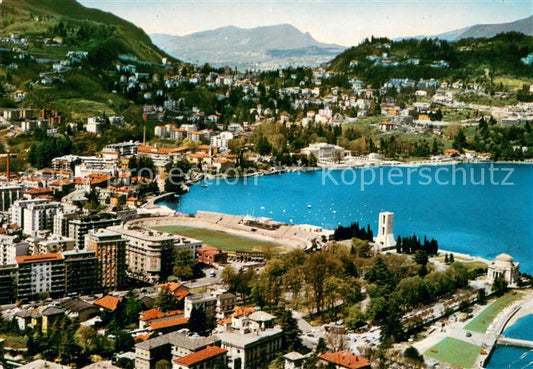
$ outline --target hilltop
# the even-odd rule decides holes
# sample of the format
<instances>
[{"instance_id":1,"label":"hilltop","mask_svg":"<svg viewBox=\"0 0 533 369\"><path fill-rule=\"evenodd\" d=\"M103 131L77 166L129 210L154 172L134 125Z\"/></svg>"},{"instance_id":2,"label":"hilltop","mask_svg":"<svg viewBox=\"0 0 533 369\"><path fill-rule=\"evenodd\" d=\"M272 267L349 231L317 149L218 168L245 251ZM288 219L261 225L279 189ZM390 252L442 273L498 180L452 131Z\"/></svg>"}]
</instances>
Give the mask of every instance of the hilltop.
<instances>
[{"instance_id":1,"label":"hilltop","mask_svg":"<svg viewBox=\"0 0 533 369\"><path fill-rule=\"evenodd\" d=\"M439 34L432 36L444 40L452 41L469 38L489 38L495 36L500 33L513 32L518 32L526 35L533 36L533 15L529 16L529 17L511 22L495 24L480 24L468 27Z\"/></svg>"},{"instance_id":2,"label":"hilltop","mask_svg":"<svg viewBox=\"0 0 533 369\"><path fill-rule=\"evenodd\" d=\"M451 42L435 39L408 39L397 41L393 41L386 38L373 38L363 41L360 45L350 48L332 60L329 64L329 68L334 71L356 76L373 85L380 85L389 78L411 78L415 79L426 78L444 79L449 78L457 80L472 79L489 76L507 76L528 78L533 74L533 66L524 64L523 59L533 52L533 37L518 33L511 32L500 34L491 38L472 39L472 38Z\"/></svg>"},{"instance_id":3,"label":"hilltop","mask_svg":"<svg viewBox=\"0 0 533 369\"><path fill-rule=\"evenodd\" d=\"M269 68L281 65L293 65L314 66L327 61L342 51L344 47L339 45L322 43L313 38L311 34L303 32L290 24L282 24L246 29L230 26L220 28L213 30L198 32L183 36L176 36L164 34L155 34L151 37L157 45L170 54L186 61L201 64L207 63L217 66L226 66Z\"/></svg>"},{"instance_id":4,"label":"hilltop","mask_svg":"<svg viewBox=\"0 0 533 369\"><path fill-rule=\"evenodd\" d=\"M0 11L4 34L17 33L35 37L42 37L59 36L63 37L65 45L87 51L103 52L111 58L119 53L126 54L150 62L160 62L162 57L167 56L154 45L149 37L144 31L133 24L110 13L95 9L86 8L74 0L52 0L48 1L36 0L4 0L0 5ZM36 43L30 43L30 47L39 49Z\"/></svg>"},{"instance_id":5,"label":"hilltop","mask_svg":"<svg viewBox=\"0 0 533 369\"><path fill-rule=\"evenodd\" d=\"M72 0L4 0L0 5L2 28L0 32L0 82L6 83L0 91L0 108L14 107L17 102L26 106L37 106L59 110L69 118L78 119L92 114L113 113L119 113L130 106L130 102L120 95L112 92L121 73L117 69L118 64L134 64L139 72L163 70L162 59L166 58L172 62L177 62L154 45L149 37L144 31L133 24L107 12L87 8ZM23 101L13 101L7 91L17 90L26 95Z\"/></svg>"}]
</instances>

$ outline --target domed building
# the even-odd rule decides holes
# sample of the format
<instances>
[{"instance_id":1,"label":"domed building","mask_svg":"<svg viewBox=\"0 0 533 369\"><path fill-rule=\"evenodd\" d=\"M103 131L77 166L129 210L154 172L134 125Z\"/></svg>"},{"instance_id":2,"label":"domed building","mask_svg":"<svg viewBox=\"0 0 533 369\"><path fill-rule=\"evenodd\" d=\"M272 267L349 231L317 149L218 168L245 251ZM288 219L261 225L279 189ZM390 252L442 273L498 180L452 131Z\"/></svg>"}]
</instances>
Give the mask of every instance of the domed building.
<instances>
[{"instance_id":1,"label":"domed building","mask_svg":"<svg viewBox=\"0 0 533 369\"><path fill-rule=\"evenodd\" d=\"M514 259L509 254L502 253L496 257L495 261L491 262L488 267L488 279L492 284L497 277L502 276L509 286L513 286L517 283L519 276L519 263L514 261Z\"/></svg>"}]
</instances>

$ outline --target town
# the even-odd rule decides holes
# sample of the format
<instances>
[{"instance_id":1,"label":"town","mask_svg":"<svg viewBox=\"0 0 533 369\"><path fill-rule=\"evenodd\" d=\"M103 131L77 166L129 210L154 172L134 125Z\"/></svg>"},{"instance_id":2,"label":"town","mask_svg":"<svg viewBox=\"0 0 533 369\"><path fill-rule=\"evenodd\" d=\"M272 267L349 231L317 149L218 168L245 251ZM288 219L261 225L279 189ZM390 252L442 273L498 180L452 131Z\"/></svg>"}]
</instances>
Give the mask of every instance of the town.
<instances>
[{"instance_id":1,"label":"town","mask_svg":"<svg viewBox=\"0 0 533 369\"><path fill-rule=\"evenodd\" d=\"M235 215L206 211L186 215L165 204L179 201L194 187L208 190L214 180L256 180L260 177L333 169L492 163L496 162L533 163L533 83L531 76L533 49L531 36L507 32L479 42L474 39L453 43L433 39L398 41L371 37L327 63L312 68L296 66L278 70L242 70L187 64L161 53L152 45L133 53L113 38L122 26L27 13L28 22L44 25L45 33L5 31L0 32L0 364L6 368L244 369L486 367L498 344L531 349L533 341L505 337L504 330L532 311L532 276L520 271L520 263L504 252L490 259L441 249L437 239L430 240L414 228L410 236L394 232L394 219L404 215L377 208L375 218L339 225L334 229L245 214ZM457 68L457 59L510 43L521 46L516 77L494 76L497 65L470 76ZM82 44L90 35L112 40L100 48ZM501 46L494 60L507 58L508 50ZM375 235L370 222L378 220Z\"/></svg>"}]
</instances>

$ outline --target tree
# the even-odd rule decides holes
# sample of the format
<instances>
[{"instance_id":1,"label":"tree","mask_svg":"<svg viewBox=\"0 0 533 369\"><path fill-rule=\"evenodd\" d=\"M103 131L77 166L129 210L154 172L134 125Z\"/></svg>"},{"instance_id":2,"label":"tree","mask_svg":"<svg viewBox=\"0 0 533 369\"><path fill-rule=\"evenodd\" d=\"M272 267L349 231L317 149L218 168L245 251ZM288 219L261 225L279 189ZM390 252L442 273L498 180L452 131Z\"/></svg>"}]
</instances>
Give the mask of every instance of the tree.
<instances>
[{"instance_id":1,"label":"tree","mask_svg":"<svg viewBox=\"0 0 533 369\"><path fill-rule=\"evenodd\" d=\"M174 265L173 270L176 277L181 280L188 280L194 278L194 261L191 255L191 252L187 249L176 249L174 256Z\"/></svg>"},{"instance_id":2,"label":"tree","mask_svg":"<svg viewBox=\"0 0 533 369\"><path fill-rule=\"evenodd\" d=\"M316 355L320 355L328 351L328 348L325 339L322 337L320 337L318 341L317 345L315 349L315 353Z\"/></svg>"},{"instance_id":3,"label":"tree","mask_svg":"<svg viewBox=\"0 0 533 369\"><path fill-rule=\"evenodd\" d=\"M411 346L409 346L404 352L404 357L410 360L421 363L424 361L423 357L415 347Z\"/></svg>"},{"instance_id":4,"label":"tree","mask_svg":"<svg viewBox=\"0 0 533 369\"><path fill-rule=\"evenodd\" d=\"M316 167L317 165L317 159L315 155L311 153L308 157L308 163L309 167Z\"/></svg>"},{"instance_id":5,"label":"tree","mask_svg":"<svg viewBox=\"0 0 533 369\"><path fill-rule=\"evenodd\" d=\"M169 369L171 368L171 364L168 360L162 359L158 361L157 360L155 367L155 369Z\"/></svg>"},{"instance_id":6,"label":"tree","mask_svg":"<svg viewBox=\"0 0 533 369\"><path fill-rule=\"evenodd\" d=\"M322 311L324 303L326 281L328 277L333 275L341 270L341 264L339 260L326 252L318 252L311 255L307 260L304 266L305 279L312 289L316 311L320 315Z\"/></svg>"},{"instance_id":7,"label":"tree","mask_svg":"<svg viewBox=\"0 0 533 369\"><path fill-rule=\"evenodd\" d=\"M484 288L480 288L478 291L477 296L477 301L479 305L482 305L486 304L486 299L487 301L485 289Z\"/></svg>"},{"instance_id":8,"label":"tree","mask_svg":"<svg viewBox=\"0 0 533 369\"><path fill-rule=\"evenodd\" d=\"M167 288L162 288L159 292L159 293L155 301L155 306L159 307L162 311L165 311L174 310L178 308L178 301L172 292Z\"/></svg>"},{"instance_id":9,"label":"tree","mask_svg":"<svg viewBox=\"0 0 533 369\"><path fill-rule=\"evenodd\" d=\"M292 316L292 311L287 309L283 309L278 315L278 322L281 327L283 331L283 344L282 346L286 352L299 351L303 346L302 342L300 337L302 333L298 326L298 321Z\"/></svg>"},{"instance_id":10,"label":"tree","mask_svg":"<svg viewBox=\"0 0 533 369\"><path fill-rule=\"evenodd\" d=\"M454 254L450 253L449 259L449 263L451 264L454 263Z\"/></svg>"},{"instance_id":11,"label":"tree","mask_svg":"<svg viewBox=\"0 0 533 369\"><path fill-rule=\"evenodd\" d=\"M395 279L393 275L384 261L382 257L378 257L375 263L365 276L365 278L368 282L376 285L377 287L375 294L377 296L386 296L391 293L394 289L396 284Z\"/></svg>"},{"instance_id":12,"label":"tree","mask_svg":"<svg viewBox=\"0 0 533 369\"><path fill-rule=\"evenodd\" d=\"M83 353L88 353L93 352L97 349L98 345L98 338L97 333L92 327L82 326L79 327L74 336L74 339L77 345L81 348Z\"/></svg>"},{"instance_id":13,"label":"tree","mask_svg":"<svg viewBox=\"0 0 533 369\"><path fill-rule=\"evenodd\" d=\"M425 266L428 262L428 257L426 251L422 250L418 250L415 252L415 256L414 258L415 262L419 265Z\"/></svg>"},{"instance_id":14,"label":"tree","mask_svg":"<svg viewBox=\"0 0 533 369\"><path fill-rule=\"evenodd\" d=\"M185 158L175 163L169 164L165 168L169 176L165 179L165 192L172 192L180 195L185 192L183 184L184 184L186 174L190 171L191 167L189 163Z\"/></svg>"},{"instance_id":15,"label":"tree","mask_svg":"<svg viewBox=\"0 0 533 369\"><path fill-rule=\"evenodd\" d=\"M223 270L221 274L221 278L225 286L229 288L231 291L235 291L235 284L237 276L237 274L235 270L231 265L227 265Z\"/></svg>"},{"instance_id":16,"label":"tree","mask_svg":"<svg viewBox=\"0 0 533 369\"><path fill-rule=\"evenodd\" d=\"M189 319L188 325L189 330L200 334L204 334L208 332L210 327L207 316L204 310L196 307L192 309Z\"/></svg>"},{"instance_id":17,"label":"tree","mask_svg":"<svg viewBox=\"0 0 533 369\"><path fill-rule=\"evenodd\" d=\"M129 351L133 348L134 344L134 340L130 333L123 330L120 331L115 333L114 348L114 352L125 352Z\"/></svg>"},{"instance_id":18,"label":"tree","mask_svg":"<svg viewBox=\"0 0 533 369\"><path fill-rule=\"evenodd\" d=\"M457 133L457 134L452 144L452 146L453 148L462 152L466 145L466 137L462 129Z\"/></svg>"},{"instance_id":19,"label":"tree","mask_svg":"<svg viewBox=\"0 0 533 369\"><path fill-rule=\"evenodd\" d=\"M344 320L345 324L348 329L355 330L365 325L367 320L366 314L362 311L358 305L354 304L349 308L346 316Z\"/></svg>"},{"instance_id":20,"label":"tree","mask_svg":"<svg viewBox=\"0 0 533 369\"><path fill-rule=\"evenodd\" d=\"M492 290L496 296L502 296L507 290L508 286L507 282L503 276L499 275L494 279L494 281L492 286Z\"/></svg>"}]
</instances>

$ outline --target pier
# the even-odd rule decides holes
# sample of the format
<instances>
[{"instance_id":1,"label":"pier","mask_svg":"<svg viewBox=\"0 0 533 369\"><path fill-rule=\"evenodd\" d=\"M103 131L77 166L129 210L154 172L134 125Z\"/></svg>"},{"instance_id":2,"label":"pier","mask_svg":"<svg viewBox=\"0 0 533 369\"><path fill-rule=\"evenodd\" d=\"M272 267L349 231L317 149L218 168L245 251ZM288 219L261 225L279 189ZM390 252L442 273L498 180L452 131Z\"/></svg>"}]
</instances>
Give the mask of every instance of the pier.
<instances>
[{"instance_id":1,"label":"pier","mask_svg":"<svg viewBox=\"0 0 533 369\"><path fill-rule=\"evenodd\" d=\"M533 341L518 339L501 336L497 339L497 343L498 345L507 346L511 346L529 349L533 349Z\"/></svg>"}]
</instances>

